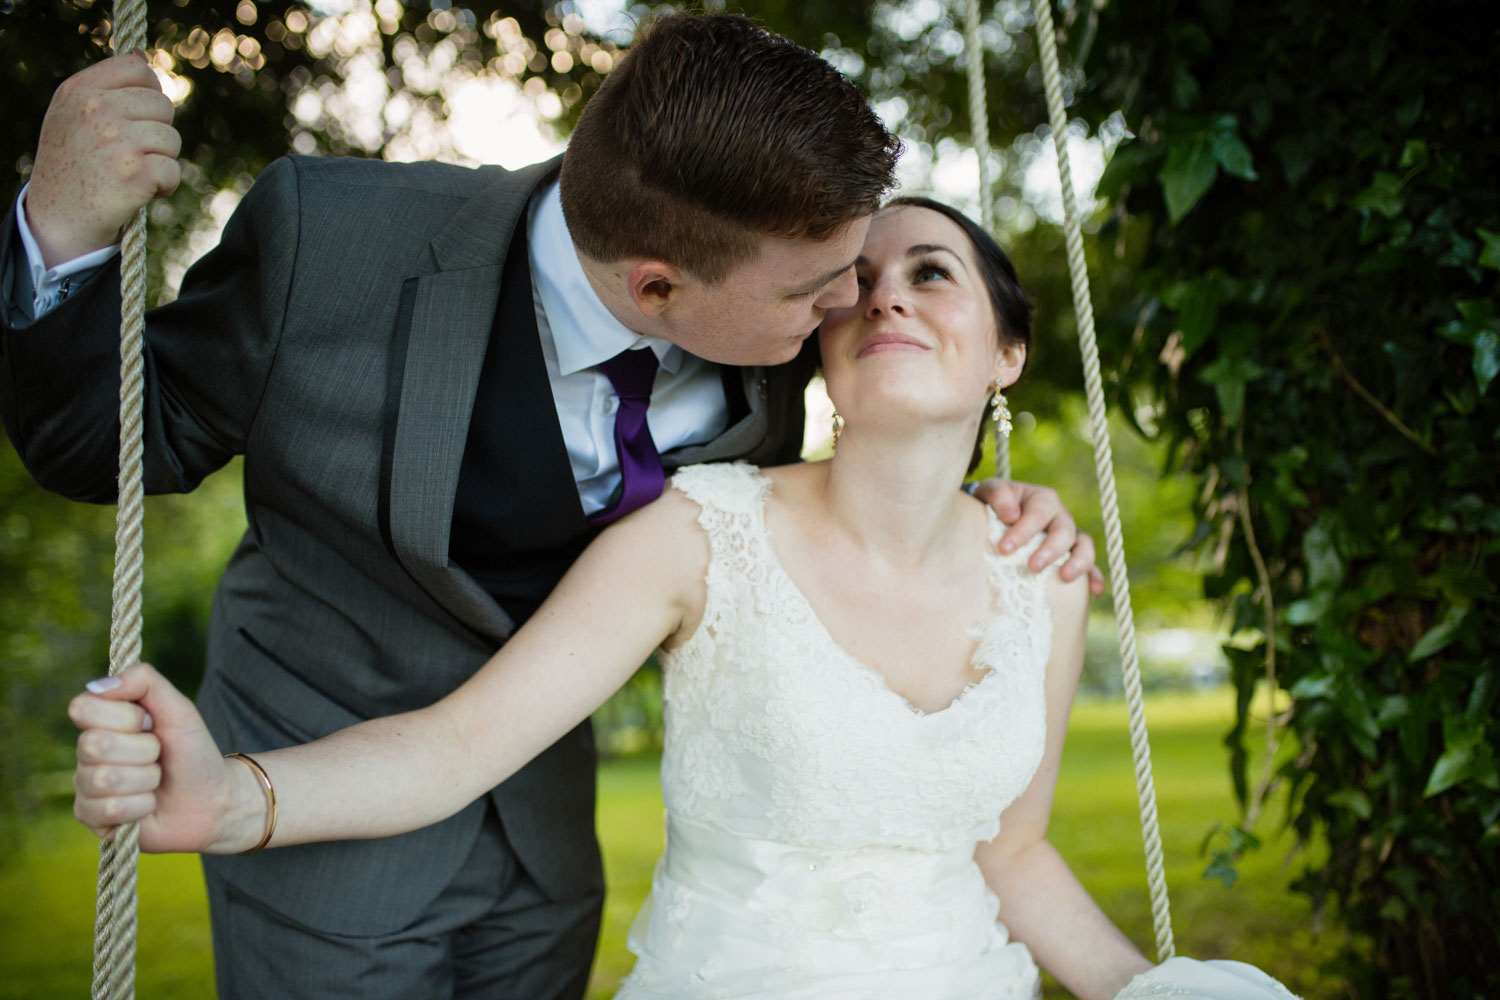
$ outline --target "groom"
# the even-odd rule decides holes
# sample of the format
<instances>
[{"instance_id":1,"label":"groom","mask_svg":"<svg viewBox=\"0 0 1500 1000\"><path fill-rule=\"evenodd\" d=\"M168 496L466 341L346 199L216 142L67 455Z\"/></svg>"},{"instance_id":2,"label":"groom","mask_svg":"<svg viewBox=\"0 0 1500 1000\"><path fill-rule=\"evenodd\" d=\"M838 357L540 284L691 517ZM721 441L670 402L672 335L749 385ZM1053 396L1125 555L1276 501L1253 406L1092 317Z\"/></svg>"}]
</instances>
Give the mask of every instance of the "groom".
<instances>
[{"instance_id":1,"label":"groom","mask_svg":"<svg viewBox=\"0 0 1500 1000\"><path fill-rule=\"evenodd\" d=\"M216 592L199 706L221 746L249 752L310 740L346 725L430 703L459 685L526 619L602 524L660 491L660 466L740 458L763 464L796 460L803 424L802 391L816 358L807 341L826 309L856 300L853 266L870 216L891 184L898 146L850 83L816 56L737 17L674 15L655 22L599 88L560 159L519 170L289 158L265 170L212 250L185 277L180 297L147 318L146 481L151 492L187 491L235 454L244 454L247 530ZM594 831L593 741L584 724L483 800L430 829L386 840L302 846L247 857L205 858L220 997L581 997L596 939L603 883ZM132 210L176 185L178 141L169 104L139 55L96 64L60 86L46 119L32 177L0 233L0 417L27 466L43 485L74 498L110 503L115 494L118 286L113 235ZM1004 486L994 502L1028 534L1047 526L1046 560L1074 546L1073 525L1050 492ZM620 367L644 360L644 386L626 388ZM1079 540L1069 575L1091 566L1092 544Z\"/></svg>"}]
</instances>

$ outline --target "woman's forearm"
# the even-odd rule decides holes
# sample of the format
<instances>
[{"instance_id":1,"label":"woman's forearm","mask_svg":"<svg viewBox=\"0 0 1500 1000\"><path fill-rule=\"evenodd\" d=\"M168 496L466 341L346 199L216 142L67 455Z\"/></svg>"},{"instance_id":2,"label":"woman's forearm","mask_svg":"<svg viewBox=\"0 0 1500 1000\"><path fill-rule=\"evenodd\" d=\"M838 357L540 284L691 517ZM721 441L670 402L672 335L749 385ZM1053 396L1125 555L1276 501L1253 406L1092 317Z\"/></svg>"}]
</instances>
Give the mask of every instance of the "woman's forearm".
<instances>
[{"instance_id":1,"label":"woman's forearm","mask_svg":"<svg viewBox=\"0 0 1500 1000\"><path fill-rule=\"evenodd\" d=\"M1014 939L1024 942L1041 965L1081 1000L1110 1000L1135 976L1153 966L1099 908L1052 845L1043 838L1010 857L984 851L983 845L976 856L988 883L1001 902L1000 918Z\"/></svg>"},{"instance_id":2,"label":"woman's forearm","mask_svg":"<svg viewBox=\"0 0 1500 1000\"><path fill-rule=\"evenodd\" d=\"M253 755L275 787L279 815L268 847L327 840L383 837L414 830L449 817L511 775L583 721L623 683L657 646L700 615L708 549L696 522L697 508L679 494L672 493L611 527L592 544L529 621L466 684L431 707L358 724L310 744ZM243 850L260 842L267 826L266 796L255 775L239 761L227 760L237 770L216 851ZM618 580L631 580L630 599L621 600Z\"/></svg>"},{"instance_id":3,"label":"woman's forearm","mask_svg":"<svg viewBox=\"0 0 1500 1000\"><path fill-rule=\"evenodd\" d=\"M428 708L364 722L307 745L252 754L274 785L278 814L274 834L268 846L283 846L314 841L377 838L415 830L451 816L508 775L491 768L476 767L464 760L463 740L441 703ZM260 843L268 823L268 795L253 770L237 760L225 759L233 792L221 818L220 834L208 848L208 853L236 853Z\"/></svg>"}]
</instances>

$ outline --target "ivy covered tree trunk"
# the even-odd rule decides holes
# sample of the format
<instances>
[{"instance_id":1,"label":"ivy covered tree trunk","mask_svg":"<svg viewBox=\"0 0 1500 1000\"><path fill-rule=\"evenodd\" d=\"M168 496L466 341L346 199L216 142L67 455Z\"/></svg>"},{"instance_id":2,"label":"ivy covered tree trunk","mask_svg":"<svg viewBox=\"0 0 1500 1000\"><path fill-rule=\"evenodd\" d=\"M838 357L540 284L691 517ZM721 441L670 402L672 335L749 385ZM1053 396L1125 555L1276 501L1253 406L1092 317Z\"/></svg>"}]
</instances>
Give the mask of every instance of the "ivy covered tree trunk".
<instances>
[{"instance_id":1,"label":"ivy covered tree trunk","mask_svg":"<svg viewBox=\"0 0 1500 1000\"><path fill-rule=\"evenodd\" d=\"M1320 905L1335 902L1351 934L1340 971L1354 997L1500 997L1500 720L1500 597L1500 292L1500 8L1489 2L1321 4L1130 0L1073 19L1072 41L1089 46L1079 110L1096 121L1120 107L1133 137L1116 150L1100 188L1114 210L1099 239L1135 267L1134 298L1106 303L1105 352L1119 367L1115 388L1125 409L1175 444L1175 464L1199 478L1200 543L1215 559L1205 588L1232 609L1234 628L1259 637L1229 650L1240 706L1231 742L1234 779L1247 815L1216 863L1229 876L1234 855L1249 845L1266 788L1244 751L1264 721L1251 717L1250 695L1267 677L1290 698L1273 787L1300 837L1327 839L1328 857L1307 864L1296 885Z\"/></svg>"}]
</instances>

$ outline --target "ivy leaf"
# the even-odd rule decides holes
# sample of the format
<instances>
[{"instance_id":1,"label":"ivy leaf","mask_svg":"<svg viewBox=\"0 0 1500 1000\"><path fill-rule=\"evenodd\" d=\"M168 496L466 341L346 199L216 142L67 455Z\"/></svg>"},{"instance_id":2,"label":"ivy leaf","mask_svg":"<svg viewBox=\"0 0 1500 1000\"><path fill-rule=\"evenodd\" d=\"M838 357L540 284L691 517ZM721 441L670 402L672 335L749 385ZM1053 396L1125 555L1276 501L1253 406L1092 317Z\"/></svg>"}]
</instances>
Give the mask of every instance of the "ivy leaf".
<instances>
[{"instance_id":1,"label":"ivy leaf","mask_svg":"<svg viewBox=\"0 0 1500 1000\"><path fill-rule=\"evenodd\" d=\"M1409 662L1417 662L1439 651L1452 642L1468 613L1469 608L1450 607L1442 620L1426 632L1414 646L1408 656Z\"/></svg>"},{"instance_id":2,"label":"ivy leaf","mask_svg":"<svg viewBox=\"0 0 1500 1000\"><path fill-rule=\"evenodd\" d=\"M1401 180L1393 174L1386 172L1378 172L1370 185L1356 196L1351 203L1353 207L1366 211L1374 211L1387 218L1392 218L1399 214L1404 207L1404 200L1400 193Z\"/></svg>"},{"instance_id":3,"label":"ivy leaf","mask_svg":"<svg viewBox=\"0 0 1500 1000\"><path fill-rule=\"evenodd\" d=\"M1382 905L1379 911L1380 917L1393 922L1404 922L1409 911L1407 906L1399 897L1391 896Z\"/></svg>"},{"instance_id":4,"label":"ivy leaf","mask_svg":"<svg viewBox=\"0 0 1500 1000\"><path fill-rule=\"evenodd\" d=\"M1178 313L1178 327L1182 333L1182 346L1185 356L1191 356L1212 334L1216 325L1221 299L1219 283L1204 277L1174 285L1164 297L1166 304Z\"/></svg>"},{"instance_id":5,"label":"ivy leaf","mask_svg":"<svg viewBox=\"0 0 1500 1000\"><path fill-rule=\"evenodd\" d=\"M1481 393L1485 392L1489 385L1500 372L1500 335L1492 328L1477 333L1474 343L1473 368Z\"/></svg>"},{"instance_id":6,"label":"ivy leaf","mask_svg":"<svg viewBox=\"0 0 1500 1000\"><path fill-rule=\"evenodd\" d=\"M1334 541L1334 527L1326 511L1304 535L1303 542L1304 554L1307 560L1309 573L1308 588L1314 592L1335 589L1342 580L1345 572L1344 563Z\"/></svg>"},{"instance_id":7,"label":"ivy leaf","mask_svg":"<svg viewBox=\"0 0 1500 1000\"><path fill-rule=\"evenodd\" d=\"M1245 392L1245 384L1243 380L1233 379L1226 379L1215 383L1214 387L1221 411L1229 424L1233 425L1238 423L1244 408Z\"/></svg>"},{"instance_id":8,"label":"ivy leaf","mask_svg":"<svg viewBox=\"0 0 1500 1000\"><path fill-rule=\"evenodd\" d=\"M1486 299L1474 299L1457 301L1455 306L1464 320L1474 323L1480 323L1495 317L1495 303Z\"/></svg>"},{"instance_id":9,"label":"ivy leaf","mask_svg":"<svg viewBox=\"0 0 1500 1000\"><path fill-rule=\"evenodd\" d=\"M1411 713L1410 701L1407 696L1398 694L1388 696L1383 699L1377 717L1377 721L1383 728L1397 720L1409 717Z\"/></svg>"},{"instance_id":10,"label":"ivy leaf","mask_svg":"<svg viewBox=\"0 0 1500 1000\"><path fill-rule=\"evenodd\" d=\"M1470 347L1472 351L1472 366L1480 393L1484 393L1500 371L1500 320L1496 320L1494 303L1486 299L1460 300L1455 305L1463 319L1442 325L1438 330L1445 338Z\"/></svg>"},{"instance_id":11,"label":"ivy leaf","mask_svg":"<svg viewBox=\"0 0 1500 1000\"><path fill-rule=\"evenodd\" d=\"M1258 176L1253 168L1251 154L1238 135L1236 126L1232 124L1228 129L1218 129L1212 135L1211 148L1217 163L1229 174L1247 180L1257 180Z\"/></svg>"},{"instance_id":12,"label":"ivy leaf","mask_svg":"<svg viewBox=\"0 0 1500 1000\"><path fill-rule=\"evenodd\" d=\"M1275 472L1274 486L1276 495L1290 506L1308 506L1311 501L1299 485L1296 478L1297 471L1306 464L1310 453L1303 445L1296 445L1283 452L1272 455L1269 460Z\"/></svg>"},{"instance_id":13,"label":"ivy leaf","mask_svg":"<svg viewBox=\"0 0 1500 1000\"><path fill-rule=\"evenodd\" d=\"M1198 377L1214 386L1224 418L1231 424L1237 423L1243 411L1246 384L1265 375L1267 371L1255 362L1242 358L1226 358L1222 357L1204 368Z\"/></svg>"},{"instance_id":14,"label":"ivy leaf","mask_svg":"<svg viewBox=\"0 0 1500 1000\"><path fill-rule=\"evenodd\" d=\"M1461 729L1454 727L1452 731L1445 732L1445 751L1434 766L1423 792L1424 798L1439 794L1467 778L1483 733L1478 727L1467 726ZM1451 729L1445 725L1445 730Z\"/></svg>"},{"instance_id":15,"label":"ivy leaf","mask_svg":"<svg viewBox=\"0 0 1500 1000\"><path fill-rule=\"evenodd\" d=\"M1481 227L1476 230L1485 247L1478 259L1478 265L1500 271L1500 233L1492 232Z\"/></svg>"},{"instance_id":16,"label":"ivy leaf","mask_svg":"<svg viewBox=\"0 0 1500 1000\"><path fill-rule=\"evenodd\" d=\"M1331 593L1323 593L1312 597L1292 602L1286 609L1284 617L1286 622L1291 625L1309 625L1320 621L1327 612L1332 597Z\"/></svg>"},{"instance_id":17,"label":"ivy leaf","mask_svg":"<svg viewBox=\"0 0 1500 1000\"><path fill-rule=\"evenodd\" d=\"M1352 787L1340 790L1328 796L1327 800L1329 804L1348 809L1362 820L1368 820L1372 813L1371 803L1367 795L1360 789Z\"/></svg>"},{"instance_id":18,"label":"ivy leaf","mask_svg":"<svg viewBox=\"0 0 1500 1000\"><path fill-rule=\"evenodd\" d=\"M1211 863L1205 869L1202 875L1203 879L1218 879L1227 888L1232 888L1237 880L1238 874L1233 862L1232 856L1228 851L1217 850L1213 852Z\"/></svg>"},{"instance_id":19,"label":"ivy leaf","mask_svg":"<svg viewBox=\"0 0 1500 1000\"><path fill-rule=\"evenodd\" d=\"M1161 178L1169 216L1169 224L1174 225L1184 217L1211 187L1218 173L1218 165L1213 153L1211 141L1207 135L1198 132L1179 139L1172 144L1161 172Z\"/></svg>"},{"instance_id":20,"label":"ivy leaf","mask_svg":"<svg viewBox=\"0 0 1500 1000\"><path fill-rule=\"evenodd\" d=\"M1325 673L1307 675L1299 679L1292 687L1289 692L1294 699L1305 700L1316 698L1328 698L1334 690L1334 679Z\"/></svg>"},{"instance_id":21,"label":"ivy leaf","mask_svg":"<svg viewBox=\"0 0 1500 1000\"><path fill-rule=\"evenodd\" d=\"M1439 794L1463 779L1472 753L1472 747L1465 746L1446 751L1433 768L1423 794L1424 798Z\"/></svg>"},{"instance_id":22,"label":"ivy leaf","mask_svg":"<svg viewBox=\"0 0 1500 1000\"><path fill-rule=\"evenodd\" d=\"M1428 147L1424 140L1418 139L1411 139L1406 142L1398 165L1402 168L1409 168L1414 167L1419 169L1426 166L1428 159Z\"/></svg>"}]
</instances>

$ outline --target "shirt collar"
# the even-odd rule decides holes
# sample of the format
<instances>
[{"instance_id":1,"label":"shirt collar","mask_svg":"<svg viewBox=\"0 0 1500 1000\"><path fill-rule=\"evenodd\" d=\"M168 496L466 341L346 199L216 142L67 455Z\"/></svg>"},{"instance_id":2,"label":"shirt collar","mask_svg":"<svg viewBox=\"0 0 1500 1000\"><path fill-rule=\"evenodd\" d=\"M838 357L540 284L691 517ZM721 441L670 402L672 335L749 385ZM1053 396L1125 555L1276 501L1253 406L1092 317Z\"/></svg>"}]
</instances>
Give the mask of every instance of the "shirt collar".
<instances>
[{"instance_id":1,"label":"shirt collar","mask_svg":"<svg viewBox=\"0 0 1500 1000\"><path fill-rule=\"evenodd\" d=\"M596 366L624 351L639 346L650 347L665 371L676 374L682 362L684 350L667 340L643 335L627 328L604 305L588 281L568 232L560 198L560 181L554 180L532 200L528 222L528 242L531 271L555 345L560 375L567 375Z\"/></svg>"}]
</instances>

